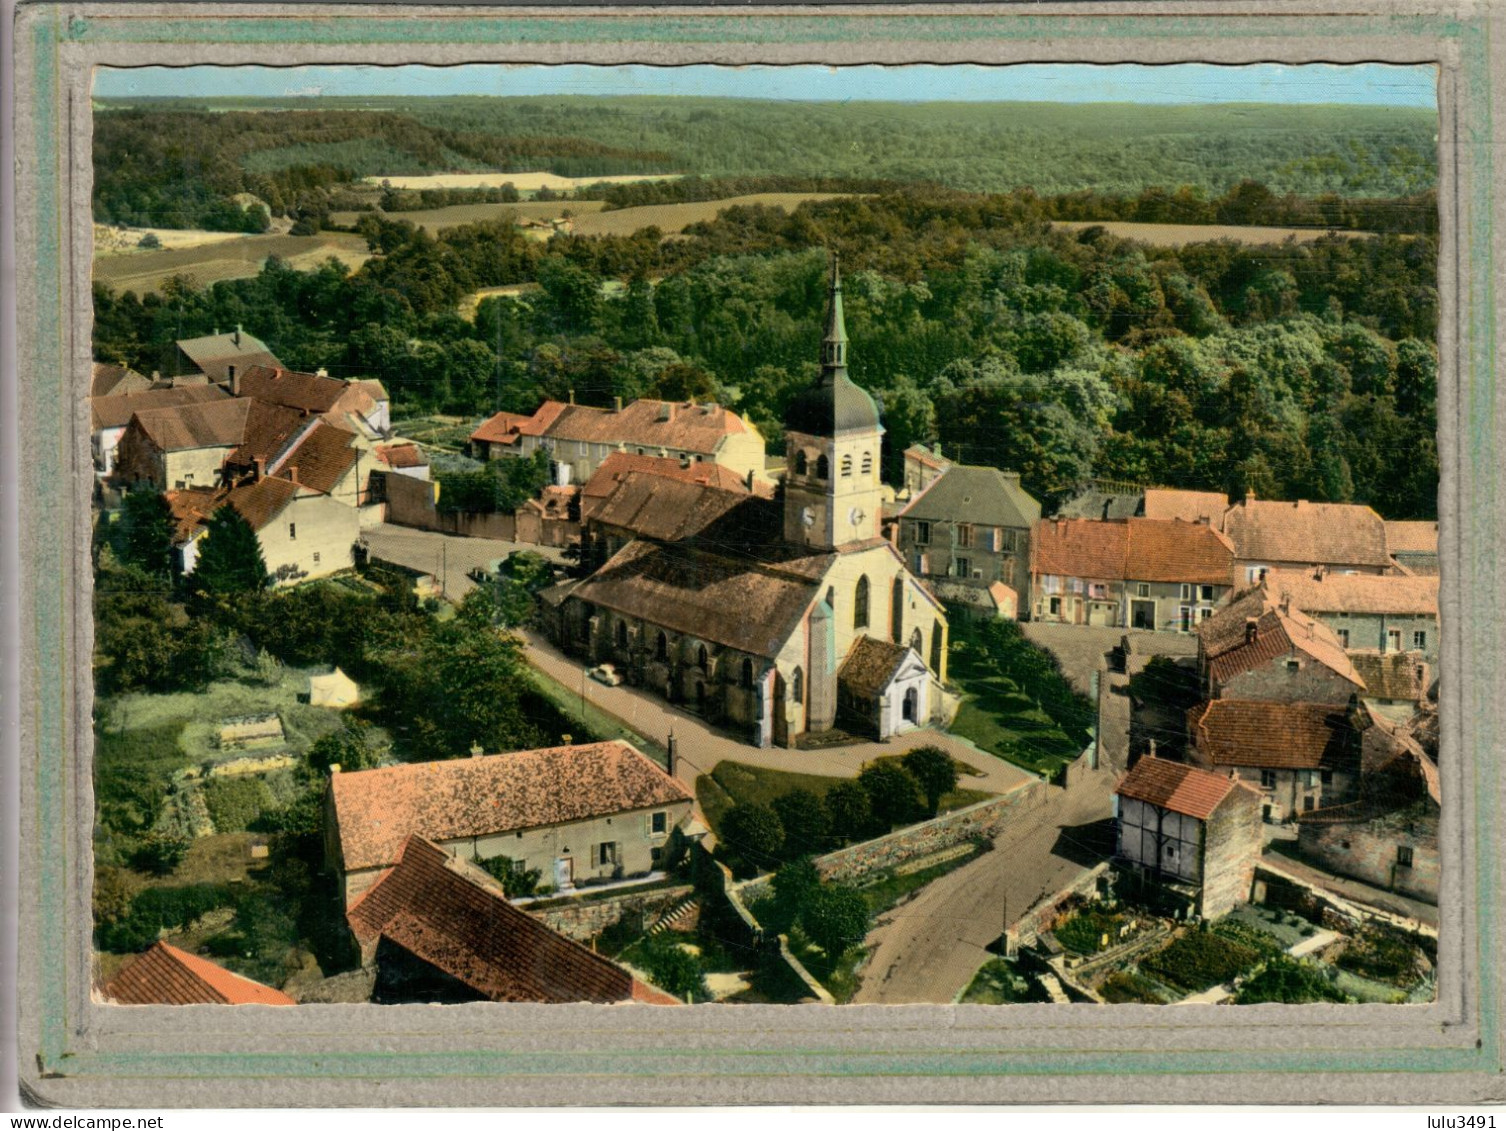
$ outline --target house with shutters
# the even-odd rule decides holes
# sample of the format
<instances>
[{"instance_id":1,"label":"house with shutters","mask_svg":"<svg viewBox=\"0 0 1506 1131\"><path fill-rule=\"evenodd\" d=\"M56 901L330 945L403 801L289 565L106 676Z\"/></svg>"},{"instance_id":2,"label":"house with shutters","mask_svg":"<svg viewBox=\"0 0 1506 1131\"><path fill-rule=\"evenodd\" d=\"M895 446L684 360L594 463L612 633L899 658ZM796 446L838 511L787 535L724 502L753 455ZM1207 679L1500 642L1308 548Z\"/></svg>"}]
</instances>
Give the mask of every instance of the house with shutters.
<instances>
[{"instance_id":1,"label":"house with shutters","mask_svg":"<svg viewBox=\"0 0 1506 1131\"><path fill-rule=\"evenodd\" d=\"M1233 550L1227 538L1206 523L1136 518L1107 521L1059 518L1038 522L1032 535L1029 590L1031 618L1049 622L1189 633L1211 616L1216 606L1229 592Z\"/></svg>"},{"instance_id":2,"label":"house with shutters","mask_svg":"<svg viewBox=\"0 0 1506 1131\"><path fill-rule=\"evenodd\" d=\"M1436 575L1412 576L1338 573L1322 566L1309 570L1276 570L1267 573L1261 585L1278 602L1285 602L1327 624L1346 651L1383 655L1407 652L1420 654L1425 663L1436 664L1439 652L1439 579Z\"/></svg>"},{"instance_id":3,"label":"house with shutters","mask_svg":"<svg viewBox=\"0 0 1506 1131\"><path fill-rule=\"evenodd\" d=\"M1017 593L1028 591L1031 530L1040 519L1041 505L1022 488L1018 474L989 467L952 464L942 469L897 515L897 544L913 574L930 579L942 579L984 590L996 583L1002 583Z\"/></svg>"},{"instance_id":4,"label":"house with shutters","mask_svg":"<svg viewBox=\"0 0 1506 1131\"><path fill-rule=\"evenodd\" d=\"M469 438L475 459L528 458L541 449L548 452L556 485L586 484L612 454L623 453L673 460L684 466L707 462L721 465L746 482L765 479L765 440L751 422L725 406L713 403L636 400L624 404L619 397L611 409L576 404L547 401L530 416L501 412L484 421Z\"/></svg>"},{"instance_id":5,"label":"house with shutters","mask_svg":"<svg viewBox=\"0 0 1506 1131\"><path fill-rule=\"evenodd\" d=\"M1235 584L1241 587L1257 582L1270 570L1311 570L1321 566L1335 573L1382 574L1396 570L1388 547L1385 522L1367 505L1259 500L1249 493L1224 513L1221 529L1235 546Z\"/></svg>"},{"instance_id":6,"label":"house with shutters","mask_svg":"<svg viewBox=\"0 0 1506 1131\"><path fill-rule=\"evenodd\" d=\"M943 710L948 624L943 606L881 533L879 463L883 431L875 400L848 377L839 273L834 268L820 377L793 397L786 412L786 467L778 499L755 493L726 500L699 483L684 486L701 492L714 516L687 500L683 517L651 504L634 522L639 533L589 576L542 592L545 628L566 652L593 663L611 662L633 685L647 687L760 745L797 745L806 737L836 730L842 667L863 638L909 647L927 668L929 723Z\"/></svg>"},{"instance_id":7,"label":"house with shutters","mask_svg":"<svg viewBox=\"0 0 1506 1131\"><path fill-rule=\"evenodd\" d=\"M360 951L363 967L374 970L372 1001L379 1004L495 1002L680 1004L676 1000L590 949L559 934L508 902L494 878L464 858L454 856L418 835L411 835L398 848L394 864L348 909L346 919Z\"/></svg>"},{"instance_id":8,"label":"house with shutters","mask_svg":"<svg viewBox=\"0 0 1506 1131\"><path fill-rule=\"evenodd\" d=\"M1115 866L1121 877L1121 892L1133 892L1138 903L1167 906L1181 917L1196 915L1209 919L1220 917L1250 898L1255 866L1262 851L1261 793L1240 778L1149 756L1141 758L1115 788L1116 843Z\"/></svg>"},{"instance_id":9,"label":"house with shutters","mask_svg":"<svg viewBox=\"0 0 1506 1131\"><path fill-rule=\"evenodd\" d=\"M1264 820L1283 823L1301 813L1353 799L1361 771L1361 745L1351 709L1324 703L1215 699L1193 708L1188 712L1188 762L1211 772L1236 776L1261 788Z\"/></svg>"},{"instance_id":10,"label":"house with shutters","mask_svg":"<svg viewBox=\"0 0 1506 1131\"><path fill-rule=\"evenodd\" d=\"M1265 588L1258 586L1246 591L1198 625L1198 668L1206 698L1252 699L1345 705L1366 692L1366 684L1331 628L1284 600L1279 601Z\"/></svg>"},{"instance_id":11,"label":"house with shutters","mask_svg":"<svg viewBox=\"0 0 1506 1131\"><path fill-rule=\"evenodd\" d=\"M339 876L347 907L396 863L407 837L419 834L449 855L478 860L506 857L519 869L540 871L541 883L562 891L597 882L647 875L658 868L673 837L693 834L694 799L688 788L626 742L605 742L401 765L351 772L332 772L326 797L325 850L331 871Z\"/></svg>"}]
</instances>

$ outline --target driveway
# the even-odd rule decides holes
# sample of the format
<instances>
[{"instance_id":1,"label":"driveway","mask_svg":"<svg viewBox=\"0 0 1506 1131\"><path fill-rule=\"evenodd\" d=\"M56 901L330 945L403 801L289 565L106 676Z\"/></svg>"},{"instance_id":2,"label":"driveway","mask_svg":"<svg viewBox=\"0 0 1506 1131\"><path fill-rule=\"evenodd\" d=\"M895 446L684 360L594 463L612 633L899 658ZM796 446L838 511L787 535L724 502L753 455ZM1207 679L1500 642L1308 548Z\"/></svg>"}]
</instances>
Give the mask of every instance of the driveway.
<instances>
[{"instance_id":1,"label":"driveway","mask_svg":"<svg viewBox=\"0 0 1506 1131\"><path fill-rule=\"evenodd\" d=\"M374 556L441 579L443 594L453 600L459 601L476 586L466 575L473 568L485 568L491 563L521 549L535 552L554 562L564 562L561 552L556 548L523 543L466 537L382 523L362 533Z\"/></svg>"},{"instance_id":2,"label":"driveway","mask_svg":"<svg viewBox=\"0 0 1506 1131\"><path fill-rule=\"evenodd\" d=\"M714 728L698 715L668 703L651 692L627 686L609 687L584 677L585 665L563 653L537 633L523 632L529 663L646 737L665 744L671 729L676 737L678 754L677 777L693 788L697 775L710 773L719 761L732 760L763 768L854 779L866 763L878 757L902 754L918 745L939 745L967 768L958 782L962 787L996 793L1006 793L1033 780L1030 774L949 734L933 729L915 730L884 743L870 742L835 748L812 750L755 747L724 731Z\"/></svg>"},{"instance_id":3,"label":"driveway","mask_svg":"<svg viewBox=\"0 0 1506 1131\"><path fill-rule=\"evenodd\" d=\"M866 940L871 951L853 1004L952 1003L991 954L986 948L1002 936L1007 923L1016 924L1033 905L1067 886L1111 852L1111 794L1115 775L1101 771L1086 774L1069 790L1049 789L1044 805L1019 815L993 840L994 850L925 886L913 900L882 916Z\"/></svg>"}]
</instances>

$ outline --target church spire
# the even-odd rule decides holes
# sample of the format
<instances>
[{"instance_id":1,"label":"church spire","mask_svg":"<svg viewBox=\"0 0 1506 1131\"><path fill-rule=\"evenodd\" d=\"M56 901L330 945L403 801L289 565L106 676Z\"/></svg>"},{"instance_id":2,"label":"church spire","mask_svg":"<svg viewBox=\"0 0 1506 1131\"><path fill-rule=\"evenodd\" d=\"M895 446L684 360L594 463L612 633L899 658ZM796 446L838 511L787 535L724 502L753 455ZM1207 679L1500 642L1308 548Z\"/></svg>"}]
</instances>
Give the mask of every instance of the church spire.
<instances>
[{"instance_id":1,"label":"church spire","mask_svg":"<svg viewBox=\"0 0 1506 1131\"><path fill-rule=\"evenodd\" d=\"M847 340L842 302L839 254L833 251L828 313L825 334L822 345L822 383L831 383L839 376L845 376Z\"/></svg>"}]
</instances>

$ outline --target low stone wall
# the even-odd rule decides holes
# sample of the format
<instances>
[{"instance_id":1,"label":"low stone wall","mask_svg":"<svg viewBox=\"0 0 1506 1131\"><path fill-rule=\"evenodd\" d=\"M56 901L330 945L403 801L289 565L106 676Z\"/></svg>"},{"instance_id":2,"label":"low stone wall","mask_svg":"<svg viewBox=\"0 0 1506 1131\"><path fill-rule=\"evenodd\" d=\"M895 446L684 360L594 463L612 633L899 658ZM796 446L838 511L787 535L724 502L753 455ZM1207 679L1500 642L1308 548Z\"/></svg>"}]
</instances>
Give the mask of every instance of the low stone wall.
<instances>
[{"instance_id":1,"label":"low stone wall","mask_svg":"<svg viewBox=\"0 0 1506 1131\"><path fill-rule=\"evenodd\" d=\"M1053 894L1042 898L1025 911L1010 931L1011 941L1014 945L1033 945L1038 939L1040 934L1052 928L1061 913L1063 905L1073 898L1089 896L1096 893L1099 879L1109 871L1110 863L1105 861L1088 870L1067 886Z\"/></svg>"},{"instance_id":2,"label":"low stone wall","mask_svg":"<svg viewBox=\"0 0 1506 1131\"><path fill-rule=\"evenodd\" d=\"M584 942L598 935L607 928L630 916L641 915L646 929L660 916L693 893L691 885L678 885L671 887L654 888L644 892L627 891L620 895L600 898L581 898L571 903L528 913L551 929L573 940Z\"/></svg>"},{"instance_id":3,"label":"low stone wall","mask_svg":"<svg viewBox=\"0 0 1506 1131\"><path fill-rule=\"evenodd\" d=\"M814 978L789 949L787 935L778 935L779 956L796 978L802 982L811 995L822 1004L835 1005L836 1001L832 994Z\"/></svg>"}]
</instances>

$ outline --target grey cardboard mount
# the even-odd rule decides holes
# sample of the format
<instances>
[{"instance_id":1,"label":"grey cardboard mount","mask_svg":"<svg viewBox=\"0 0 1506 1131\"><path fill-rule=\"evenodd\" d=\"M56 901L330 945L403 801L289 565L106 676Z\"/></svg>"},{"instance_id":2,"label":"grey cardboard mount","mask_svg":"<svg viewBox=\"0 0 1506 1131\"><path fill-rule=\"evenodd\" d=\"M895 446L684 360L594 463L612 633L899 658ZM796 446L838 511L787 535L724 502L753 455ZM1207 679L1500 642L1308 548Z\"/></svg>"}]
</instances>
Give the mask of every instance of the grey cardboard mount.
<instances>
[{"instance_id":1,"label":"grey cardboard mount","mask_svg":"<svg viewBox=\"0 0 1506 1131\"><path fill-rule=\"evenodd\" d=\"M731 8L64 4L22 5L16 25L19 419L7 422L20 446L20 640L9 661L20 664L20 1080L29 1102L69 1107L892 1103L1439 1103L1503 1099L1502 774L1494 735L1506 732L1501 691L1501 461L1495 455L1501 408L1490 349L1502 330L1501 235L1491 221L1501 202L1506 130L1490 108L1506 73L1506 25L1501 5L1355 2L1200 3ZM447 63L464 61L633 63L1186 62L1418 62L1438 65L1441 238L1440 423L1442 548L1444 866L1438 1002L1425 1006L1182 1007L1100 1006L698 1006L685 1008L534 1006L105 1007L91 999L90 467L84 399L90 364L90 78L96 65Z\"/></svg>"}]
</instances>

